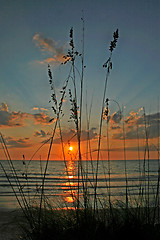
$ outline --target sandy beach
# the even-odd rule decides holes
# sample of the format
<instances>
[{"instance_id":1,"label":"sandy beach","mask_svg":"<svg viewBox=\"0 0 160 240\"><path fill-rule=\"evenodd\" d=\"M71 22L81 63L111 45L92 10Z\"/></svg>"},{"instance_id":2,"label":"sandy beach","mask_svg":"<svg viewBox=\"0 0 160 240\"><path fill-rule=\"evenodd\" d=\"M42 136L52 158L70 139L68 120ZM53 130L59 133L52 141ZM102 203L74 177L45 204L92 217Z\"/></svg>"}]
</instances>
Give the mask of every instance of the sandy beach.
<instances>
[{"instance_id":1,"label":"sandy beach","mask_svg":"<svg viewBox=\"0 0 160 240\"><path fill-rule=\"evenodd\" d=\"M19 238L17 237L21 235L21 231L19 225L19 223L22 217L21 211L16 209L17 210L0 209L0 240L15 240Z\"/></svg>"}]
</instances>

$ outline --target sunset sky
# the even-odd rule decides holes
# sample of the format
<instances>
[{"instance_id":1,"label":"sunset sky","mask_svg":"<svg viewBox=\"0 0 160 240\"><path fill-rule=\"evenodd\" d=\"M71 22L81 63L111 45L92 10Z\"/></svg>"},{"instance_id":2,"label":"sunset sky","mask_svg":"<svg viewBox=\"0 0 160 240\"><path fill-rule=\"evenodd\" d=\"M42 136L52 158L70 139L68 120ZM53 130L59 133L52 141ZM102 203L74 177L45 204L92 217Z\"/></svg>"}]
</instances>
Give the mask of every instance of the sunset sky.
<instances>
[{"instance_id":1,"label":"sunset sky","mask_svg":"<svg viewBox=\"0 0 160 240\"><path fill-rule=\"evenodd\" d=\"M84 34L85 65L84 74L84 86L82 136L82 157L86 159L87 144L86 109L92 105L89 131L90 135L93 158L96 158L101 108L106 70L103 66L109 56L109 48L115 29L119 29L119 37L116 49L113 53L113 68L109 78L106 97L113 100L109 102L110 115L109 127L110 149L111 159L123 159L124 133L122 129L124 124L126 143L127 159L137 159L137 148L139 143L140 155L143 160L144 155L145 135L144 108L146 116L146 127L149 134L149 142L151 158L157 158L159 109L160 83L160 26L160 0L155 0L76 0L1 0L0 7L0 31L1 35L0 42L0 129L13 159L21 159L24 154L26 159L30 159L34 153L43 143L46 139L50 138L54 127L55 122L48 122L54 117L54 113L49 102L51 93L47 72L49 63L53 72L55 88L60 99L60 92L70 69L70 64L60 65L69 46L69 32L73 26L75 43L77 51L82 52L82 22L81 18L84 14L85 27ZM68 122L70 105L67 88L67 96L64 100L64 116L61 121L66 158L75 157L77 153L77 141L74 136L76 132L74 122ZM51 159L62 159L59 131L57 130L51 155ZM107 159L107 123L103 119L102 144L101 159ZM34 159L46 158L49 145L47 144L35 155ZM124 114L125 121L120 117L118 103ZM68 154L68 140L73 147L72 153ZM0 146L0 160L5 158ZM77 87L81 85L77 75ZM139 141L137 139L137 128Z\"/></svg>"}]
</instances>

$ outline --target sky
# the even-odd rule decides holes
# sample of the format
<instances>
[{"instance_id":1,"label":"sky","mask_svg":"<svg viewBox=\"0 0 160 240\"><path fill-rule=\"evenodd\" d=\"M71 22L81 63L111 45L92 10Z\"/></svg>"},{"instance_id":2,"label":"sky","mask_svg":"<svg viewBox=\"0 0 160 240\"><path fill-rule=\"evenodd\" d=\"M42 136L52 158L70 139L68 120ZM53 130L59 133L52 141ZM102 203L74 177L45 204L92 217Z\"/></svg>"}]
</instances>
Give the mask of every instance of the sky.
<instances>
[{"instance_id":1,"label":"sky","mask_svg":"<svg viewBox=\"0 0 160 240\"><path fill-rule=\"evenodd\" d=\"M127 159L144 158L144 152L146 141L145 132L149 135L150 158L157 158L158 140L159 107L160 71L159 65L160 59L160 48L159 44L160 34L159 24L160 20L160 0L137 0L133 1L127 0L29 0L1 0L0 9L0 129L13 159L21 159L24 154L26 159L30 159L35 152L46 140L50 138L55 125L55 121L49 121L55 116L50 103L51 93L48 75L48 64L50 64L54 79L54 84L59 100L61 96L60 92L69 73L71 64L61 65L64 60L63 56L67 54L70 38L70 30L73 26L74 41L77 51L82 53L82 16L84 20L84 77L81 146L83 159L87 159L87 135L89 131L93 158L96 159L99 134L100 117L106 72L103 66L110 54L109 50L110 42L113 38L113 33L118 27L119 35L117 46L112 55L113 68L110 73L108 81L106 96L109 100L109 112L108 123L104 118L101 140L101 159L107 159L107 128L109 143L110 155L111 159L124 159L124 135L127 155ZM68 90L73 84L70 79L65 99L63 101L63 108L64 116L60 118L66 158L77 158L77 151L76 128L74 122L69 122L70 112L71 107L69 97ZM52 159L58 160L63 159L59 131L57 127L51 155ZM38 159L46 159L48 151L49 144L45 144L33 158ZM91 109L89 128L87 131L87 118L86 109ZM76 79L78 97L80 92L80 80L77 72ZM68 153L68 140L73 147L72 153ZM0 146L0 159L6 158ZM77 67L81 72L80 60L77 60ZM120 113L123 109L123 119ZM138 156L138 146L140 156Z\"/></svg>"}]
</instances>

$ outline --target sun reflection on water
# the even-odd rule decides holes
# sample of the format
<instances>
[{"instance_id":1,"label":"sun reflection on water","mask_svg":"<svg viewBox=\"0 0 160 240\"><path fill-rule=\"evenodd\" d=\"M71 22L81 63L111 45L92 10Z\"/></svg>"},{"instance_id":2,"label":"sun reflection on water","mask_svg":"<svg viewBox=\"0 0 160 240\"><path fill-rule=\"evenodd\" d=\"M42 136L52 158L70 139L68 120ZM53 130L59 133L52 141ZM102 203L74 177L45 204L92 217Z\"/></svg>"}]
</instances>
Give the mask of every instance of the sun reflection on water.
<instances>
[{"instance_id":1,"label":"sun reflection on water","mask_svg":"<svg viewBox=\"0 0 160 240\"><path fill-rule=\"evenodd\" d=\"M73 160L70 160L66 161L66 172L65 170L66 176L66 181L63 185L62 187L64 194L64 198L65 202L70 203L72 203L76 201L77 189L76 172L76 162Z\"/></svg>"}]
</instances>

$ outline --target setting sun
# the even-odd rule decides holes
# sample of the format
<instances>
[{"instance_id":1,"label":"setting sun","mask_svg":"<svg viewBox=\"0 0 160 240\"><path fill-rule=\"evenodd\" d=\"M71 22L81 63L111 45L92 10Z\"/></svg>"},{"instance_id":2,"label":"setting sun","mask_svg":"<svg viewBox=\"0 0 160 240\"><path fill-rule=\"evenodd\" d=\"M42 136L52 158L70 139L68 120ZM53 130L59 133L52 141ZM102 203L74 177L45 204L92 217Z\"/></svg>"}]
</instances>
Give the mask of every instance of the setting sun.
<instances>
[{"instance_id":1,"label":"setting sun","mask_svg":"<svg viewBox=\"0 0 160 240\"><path fill-rule=\"evenodd\" d=\"M69 146L69 151L72 151L73 149L73 147L71 146Z\"/></svg>"}]
</instances>

